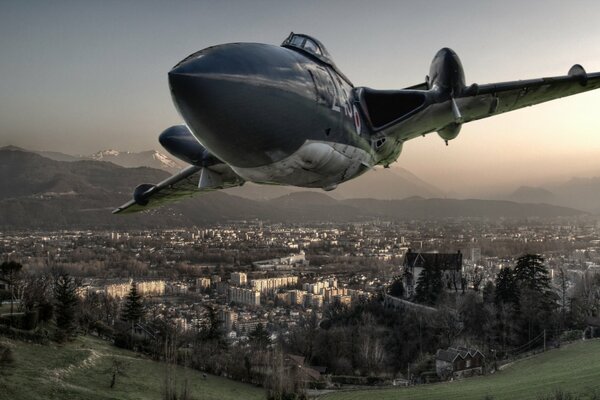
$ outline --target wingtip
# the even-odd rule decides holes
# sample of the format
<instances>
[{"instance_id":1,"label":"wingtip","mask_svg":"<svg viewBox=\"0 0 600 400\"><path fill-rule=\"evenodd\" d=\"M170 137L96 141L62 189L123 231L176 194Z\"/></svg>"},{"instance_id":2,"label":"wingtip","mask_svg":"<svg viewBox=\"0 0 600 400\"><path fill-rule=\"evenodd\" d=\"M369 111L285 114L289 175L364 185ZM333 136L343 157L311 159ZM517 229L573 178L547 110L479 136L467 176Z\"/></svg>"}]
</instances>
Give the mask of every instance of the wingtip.
<instances>
[{"instance_id":1,"label":"wingtip","mask_svg":"<svg viewBox=\"0 0 600 400\"><path fill-rule=\"evenodd\" d=\"M137 204L136 203L134 200L130 200L130 201L112 210L112 214L116 214L121 213L133 206Z\"/></svg>"}]
</instances>

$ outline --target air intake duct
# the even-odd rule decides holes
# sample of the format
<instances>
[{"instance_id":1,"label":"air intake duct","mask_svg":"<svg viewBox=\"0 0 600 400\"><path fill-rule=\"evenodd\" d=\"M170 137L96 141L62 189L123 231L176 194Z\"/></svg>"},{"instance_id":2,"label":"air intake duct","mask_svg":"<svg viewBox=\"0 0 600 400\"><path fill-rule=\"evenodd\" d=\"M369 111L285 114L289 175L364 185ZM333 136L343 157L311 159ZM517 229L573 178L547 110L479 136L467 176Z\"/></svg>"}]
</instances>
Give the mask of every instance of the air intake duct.
<instances>
[{"instance_id":1,"label":"air intake duct","mask_svg":"<svg viewBox=\"0 0 600 400\"><path fill-rule=\"evenodd\" d=\"M198 166L203 166L210 155L206 149L202 146L185 125L175 125L163 131L159 136L159 142L170 154L187 163Z\"/></svg>"}]
</instances>

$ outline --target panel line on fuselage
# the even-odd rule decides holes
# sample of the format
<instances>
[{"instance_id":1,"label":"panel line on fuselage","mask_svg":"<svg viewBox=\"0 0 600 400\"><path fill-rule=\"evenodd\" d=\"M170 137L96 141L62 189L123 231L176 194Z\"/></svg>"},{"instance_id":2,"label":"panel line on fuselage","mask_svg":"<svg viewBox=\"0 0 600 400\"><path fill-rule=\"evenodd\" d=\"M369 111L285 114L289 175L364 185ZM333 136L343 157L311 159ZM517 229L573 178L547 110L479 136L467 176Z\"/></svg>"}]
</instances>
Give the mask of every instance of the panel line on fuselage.
<instances>
[{"instance_id":1,"label":"panel line on fuselage","mask_svg":"<svg viewBox=\"0 0 600 400\"><path fill-rule=\"evenodd\" d=\"M248 181L259 183L271 183L316 188L324 188L344 182L361 174L373 166L375 162L374 154L363 149L344 143L324 141L307 140L296 152L284 159L265 166L250 168L244 168L232 167L236 174Z\"/></svg>"}]
</instances>

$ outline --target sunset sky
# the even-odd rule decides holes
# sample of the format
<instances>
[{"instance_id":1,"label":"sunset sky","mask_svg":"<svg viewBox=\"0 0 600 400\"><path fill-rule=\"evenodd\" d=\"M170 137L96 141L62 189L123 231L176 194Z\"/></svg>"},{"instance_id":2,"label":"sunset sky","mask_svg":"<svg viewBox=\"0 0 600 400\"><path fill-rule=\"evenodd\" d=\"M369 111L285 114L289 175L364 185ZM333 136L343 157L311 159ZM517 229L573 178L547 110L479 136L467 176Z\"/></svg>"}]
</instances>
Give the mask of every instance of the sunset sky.
<instances>
[{"instance_id":1,"label":"sunset sky","mask_svg":"<svg viewBox=\"0 0 600 400\"><path fill-rule=\"evenodd\" d=\"M164 128L181 122L171 102L166 76L171 67L190 53L214 44L243 41L279 44L291 31L312 34L324 43L340 68L357 86L396 89L422 82L435 52L445 46L453 48L461 57L468 83L488 83L566 74L573 63L580 63L589 71L600 71L600 2L596 1L352 1L199 1L191 2L81 1L0 1L0 146L11 144L31 148L86 155L107 148L137 151L160 147L156 138ZM533 185L580 176L600 176L600 90L464 125L461 135L447 147L435 134L407 143L397 164L449 193L476 196L525 184Z\"/></svg>"}]
</instances>

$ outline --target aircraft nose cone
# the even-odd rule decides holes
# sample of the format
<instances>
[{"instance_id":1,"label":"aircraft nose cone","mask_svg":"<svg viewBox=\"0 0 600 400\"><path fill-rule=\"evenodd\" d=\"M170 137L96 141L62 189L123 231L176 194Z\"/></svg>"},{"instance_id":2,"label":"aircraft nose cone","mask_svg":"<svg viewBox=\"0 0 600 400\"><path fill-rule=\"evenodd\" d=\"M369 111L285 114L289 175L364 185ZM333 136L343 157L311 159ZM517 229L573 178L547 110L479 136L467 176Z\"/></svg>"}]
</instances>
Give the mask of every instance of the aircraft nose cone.
<instances>
[{"instance_id":1,"label":"aircraft nose cone","mask_svg":"<svg viewBox=\"0 0 600 400\"><path fill-rule=\"evenodd\" d=\"M269 164L287 156L301 145L291 134L283 134L289 123L289 110L305 96L314 102L314 94L307 95L307 82L302 73L280 47L258 44L247 43L222 45L206 49L183 60L169 72L169 83L174 103L194 135L209 151L222 160L234 166L251 167Z\"/></svg>"}]
</instances>

